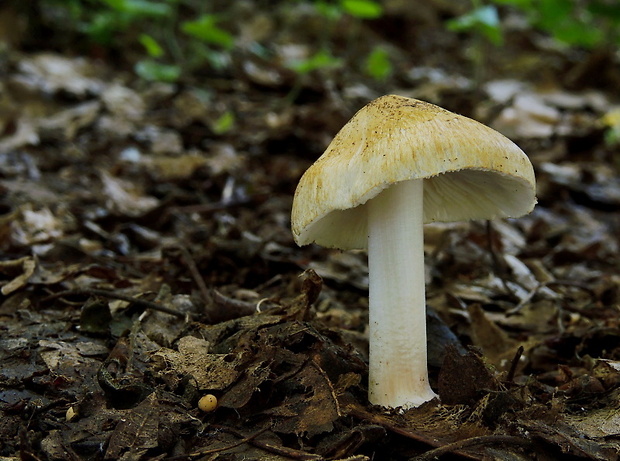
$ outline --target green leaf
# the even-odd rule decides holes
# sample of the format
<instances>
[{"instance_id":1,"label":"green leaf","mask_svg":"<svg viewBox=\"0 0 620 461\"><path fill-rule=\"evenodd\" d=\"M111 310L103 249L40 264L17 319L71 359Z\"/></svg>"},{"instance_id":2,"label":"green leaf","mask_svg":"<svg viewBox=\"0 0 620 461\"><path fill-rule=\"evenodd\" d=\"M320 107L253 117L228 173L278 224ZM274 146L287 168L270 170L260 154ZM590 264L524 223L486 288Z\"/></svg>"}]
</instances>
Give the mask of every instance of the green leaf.
<instances>
[{"instance_id":1,"label":"green leaf","mask_svg":"<svg viewBox=\"0 0 620 461\"><path fill-rule=\"evenodd\" d=\"M620 23L620 3L614 3L610 2L609 4L602 1L592 1L587 7L590 12L594 15L599 17L607 19L615 23Z\"/></svg>"},{"instance_id":2,"label":"green leaf","mask_svg":"<svg viewBox=\"0 0 620 461\"><path fill-rule=\"evenodd\" d=\"M167 3L144 0L101 0L110 7L120 12L131 14L132 16L163 17L170 15L172 12L171 6Z\"/></svg>"},{"instance_id":3,"label":"green leaf","mask_svg":"<svg viewBox=\"0 0 620 461\"><path fill-rule=\"evenodd\" d=\"M234 37L228 32L217 26L218 18L214 15L204 15L193 21L185 21L181 27L182 31L191 36L210 44L219 46L228 50L234 46Z\"/></svg>"},{"instance_id":4,"label":"green leaf","mask_svg":"<svg viewBox=\"0 0 620 461\"><path fill-rule=\"evenodd\" d=\"M216 135L224 134L232 129L234 125L235 121L235 116L232 111L228 110L223 114L212 124L211 128Z\"/></svg>"},{"instance_id":5,"label":"green leaf","mask_svg":"<svg viewBox=\"0 0 620 461\"><path fill-rule=\"evenodd\" d=\"M591 49L605 40L605 31L600 21L602 19L609 19L604 16L593 16L591 10L578 7L576 7L572 1L566 0L539 0L535 14L534 25L549 33L557 40L568 45L587 47Z\"/></svg>"},{"instance_id":6,"label":"green leaf","mask_svg":"<svg viewBox=\"0 0 620 461\"><path fill-rule=\"evenodd\" d=\"M141 60L136 64L134 69L137 74L142 78L149 81L154 81L173 82L177 81L181 73L180 66L163 64L152 60Z\"/></svg>"},{"instance_id":7,"label":"green leaf","mask_svg":"<svg viewBox=\"0 0 620 461\"><path fill-rule=\"evenodd\" d=\"M573 0L493 0L494 3L511 5L521 10L526 16L531 25L549 34L559 42L571 46L578 46L592 48L604 43L611 44L617 44L620 37L618 31L620 24L620 4L615 0L592 0L580 3Z\"/></svg>"},{"instance_id":8,"label":"green leaf","mask_svg":"<svg viewBox=\"0 0 620 461\"><path fill-rule=\"evenodd\" d=\"M289 68L300 74L306 74L316 70L340 66L341 63L341 59L335 57L325 50L321 50L306 59L295 61L289 64Z\"/></svg>"},{"instance_id":9,"label":"green leaf","mask_svg":"<svg viewBox=\"0 0 620 461\"><path fill-rule=\"evenodd\" d=\"M329 20L334 21L338 19L342 16L343 12L342 8L338 5L321 0L316 0L313 5L316 11L323 16Z\"/></svg>"},{"instance_id":10,"label":"green leaf","mask_svg":"<svg viewBox=\"0 0 620 461\"><path fill-rule=\"evenodd\" d=\"M540 0L537 4L536 12L538 19L537 24L550 32L560 24L565 24L571 21L572 7L572 1L560 0Z\"/></svg>"},{"instance_id":11,"label":"green leaf","mask_svg":"<svg viewBox=\"0 0 620 461\"><path fill-rule=\"evenodd\" d=\"M369 55L367 56L365 64L365 70L368 75L377 80L384 80L392 73L393 69L392 63L391 63L388 52L383 48L379 47L375 47Z\"/></svg>"},{"instance_id":12,"label":"green leaf","mask_svg":"<svg viewBox=\"0 0 620 461\"><path fill-rule=\"evenodd\" d=\"M372 0L341 0L341 6L343 11L359 19L375 19L381 17L383 14L383 9L380 3Z\"/></svg>"},{"instance_id":13,"label":"green leaf","mask_svg":"<svg viewBox=\"0 0 620 461\"><path fill-rule=\"evenodd\" d=\"M146 50L148 55L152 57L161 57L164 53L163 49L155 39L151 36L147 34L142 34L139 36L139 40Z\"/></svg>"},{"instance_id":14,"label":"green leaf","mask_svg":"<svg viewBox=\"0 0 620 461\"><path fill-rule=\"evenodd\" d=\"M553 28L552 33L555 39L569 45L584 46L582 47L593 48L604 40L605 36L602 30L598 28L585 26L575 21L575 22L570 21Z\"/></svg>"},{"instance_id":15,"label":"green leaf","mask_svg":"<svg viewBox=\"0 0 620 461\"><path fill-rule=\"evenodd\" d=\"M514 6L518 8L525 9L536 8L532 5L534 0L493 0L493 3L497 4L510 5Z\"/></svg>"},{"instance_id":16,"label":"green leaf","mask_svg":"<svg viewBox=\"0 0 620 461\"><path fill-rule=\"evenodd\" d=\"M468 13L457 18L448 21L447 24L448 29L454 31L476 32L481 34L491 42L496 45L502 44L503 40L500 22L496 7L490 5L486 5L475 9Z\"/></svg>"},{"instance_id":17,"label":"green leaf","mask_svg":"<svg viewBox=\"0 0 620 461\"><path fill-rule=\"evenodd\" d=\"M109 45L113 43L119 31L123 31L126 30L130 22L128 18L115 12L109 11L104 11L96 14L91 21L81 26L80 29L96 42L103 45Z\"/></svg>"},{"instance_id":18,"label":"green leaf","mask_svg":"<svg viewBox=\"0 0 620 461\"><path fill-rule=\"evenodd\" d=\"M119 11L124 11L126 2L126 0L100 0L101 2L105 4L111 8L116 10Z\"/></svg>"}]
</instances>

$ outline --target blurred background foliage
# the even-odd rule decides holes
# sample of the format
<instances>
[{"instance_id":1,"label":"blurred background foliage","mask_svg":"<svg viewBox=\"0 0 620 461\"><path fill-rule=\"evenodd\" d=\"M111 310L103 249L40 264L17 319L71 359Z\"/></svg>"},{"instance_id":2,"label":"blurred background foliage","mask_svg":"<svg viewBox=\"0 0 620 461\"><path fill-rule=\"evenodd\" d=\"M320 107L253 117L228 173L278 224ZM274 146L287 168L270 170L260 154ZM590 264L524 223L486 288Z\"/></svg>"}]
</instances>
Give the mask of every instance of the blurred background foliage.
<instances>
[{"instance_id":1,"label":"blurred background foliage","mask_svg":"<svg viewBox=\"0 0 620 461\"><path fill-rule=\"evenodd\" d=\"M281 0L277 1L125 0L9 0L8 4L26 19L22 41L35 47L73 48L77 52L126 61L142 79L172 82L189 79L205 72L227 73L235 63L235 54L249 54L262 61L288 69L297 74L347 67L382 82L393 74L399 52L406 51L407 41L395 43L398 39L416 32L397 28L411 25L395 18L405 7L424 18L425 6L417 3L414 9L406 2L395 0ZM484 72L484 56L490 48L501 49L517 30L526 31L548 40L551 46L587 50L615 48L620 44L620 2L612 0L503 0L460 2L434 1L444 13L438 18L443 33L462 36L470 42L467 58L474 66L474 72ZM292 47L301 40L310 47L304 49ZM394 45L402 46L396 51Z\"/></svg>"}]
</instances>

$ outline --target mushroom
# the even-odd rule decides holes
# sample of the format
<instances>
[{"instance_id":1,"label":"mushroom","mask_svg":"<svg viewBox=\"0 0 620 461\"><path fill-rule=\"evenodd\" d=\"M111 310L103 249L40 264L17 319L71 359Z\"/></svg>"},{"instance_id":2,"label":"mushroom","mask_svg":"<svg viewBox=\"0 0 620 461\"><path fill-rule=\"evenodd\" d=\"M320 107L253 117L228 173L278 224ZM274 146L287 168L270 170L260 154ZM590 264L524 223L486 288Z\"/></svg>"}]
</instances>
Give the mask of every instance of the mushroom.
<instances>
[{"instance_id":1,"label":"mushroom","mask_svg":"<svg viewBox=\"0 0 620 461\"><path fill-rule=\"evenodd\" d=\"M487 126L429 103L396 95L386 95L368 103L339 131L323 154L303 175L295 192L291 221L294 238L298 246L315 243L331 248L368 250L369 280L369 399L371 403L387 407L415 407L436 397L429 384L427 367L423 223L522 216L530 212L536 203L534 171L526 154L510 140Z\"/></svg>"}]
</instances>

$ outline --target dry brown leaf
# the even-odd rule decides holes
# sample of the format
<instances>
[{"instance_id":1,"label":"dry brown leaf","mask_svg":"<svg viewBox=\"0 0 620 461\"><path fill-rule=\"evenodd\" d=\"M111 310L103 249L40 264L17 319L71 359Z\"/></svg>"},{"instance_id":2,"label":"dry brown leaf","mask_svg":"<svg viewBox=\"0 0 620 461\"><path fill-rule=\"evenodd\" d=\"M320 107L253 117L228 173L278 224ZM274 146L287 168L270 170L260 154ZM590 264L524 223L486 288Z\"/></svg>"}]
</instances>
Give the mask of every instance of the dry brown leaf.
<instances>
[{"instance_id":1,"label":"dry brown leaf","mask_svg":"<svg viewBox=\"0 0 620 461\"><path fill-rule=\"evenodd\" d=\"M101 96L101 99L107 110L115 116L119 117L127 121L142 121L146 107L143 98L136 92L125 86L115 83L104 90Z\"/></svg>"},{"instance_id":2,"label":"dry brown leaf","mask_svg":"<svg viewBox=\"0 0 620 461\"><path fill-rule=\"evenodd\" d=\"M170 181L186 179L190 178L198 169L206 164L207 160L204 156L195 154L187 154L176 157L160 156L153 156L148 163L150 169L155 178L162 181Z\"/></svg>"},{"instance_id":3,"label":"dry brown leaf","mask_svg":"<svg viewBox=\"0 0 620 461\"><path fill-rule=\"evenodd\" d=\"M10 281L3 285L0 291L5 296L24 287L28 282L30 278L34 274L37 264L34 258L28 257L18 259L18 261L21 263L22 273Z\"/></svg>"},{"instance_id":4,"label":"dry brown leaf","mask_svg":"<svg viewBox=\"0 0 620 461\"><path fill-rule=\"evenodd\" d=\"M102 104L98 101L89 101L40 119L38 122L38 131L42 139L60 141L73 141L79 131L93 124L99 114Z\"/></svg>"},{"instance_id":5,"label":"dry brown leaf","mask_svg":"<svg viewBox=\"0 0 620 461\"><path fill-rule=\"evenodd\" d=\"M159 202L156 198L139 194L132 185L122 179L113 177L105 171L101 171L100 176L103 184L105 197L109 208L113 211L128 216L135 217L143 215L158 206Z\"/></svg>"},{"instance_id":6,"label":"dry brown leaf","mask_svg":"<svg viewBox=\"0 0 620 461\"><path fill-rule=\"evenodd\" d=\"M158 446L158 431L160 423L160 409L156 394L152 394L135 408L125 411L123 416L112 432L105 454L105 459L114 459L130 461L139 461L147 450Z\"/></svg>"},{"instance_id":7,"label":"dry brown leaf","mask_svg":"<svg viewBox=\"0 0 620 461\"><path fill-rule=\"evenodd\" d=\"M53 93L64 91L79 97L83 97L89 94L98 94L104 89L104 83L93 75L97 72L95 64L83 58L71 58L51 53L42 53L20 60L19 65L20 74L16 77L23 84L30 88L48 93Z\"/></svg>"},{"instance_id":8,"label":"dry brown leaf","mask_svg":"<svg viewBox=\"0 0 620 461\"><path fill-rule=\"evenodd\" d=\"M21 209L21 215L12 224L12 240L19 245L33 245L50 242L63 236L64 234L65 223L58 217L54 215L50 209L46 207L36 210L34 210L32 206L26 205Z\"/></svg>"},{"instance_id":9,"label":"dry brown leaf","mask_svg":"<svg viewBox=\"0 0 620 461\"><path fill-rule=\"evenodd\" d=\"M171 371L180 376L192 376L199 390L223 390L236 381L241 373L236 370L239 360L232 354L214 354L209 352L210 346L208 342L191 336L187 336L179 340L179 351L163 348L154 354L153 358L158 361L160 370L165 374Z\"/></svg>"},{"instance_id":10,"label":"dry brown leaf","mask_svg":"<svg viewBox=\"0 0 620 461\"><path fill-rule=\"evenodd\" d=\"M521 343L512 339L500 328L494 323L488 319L479 304L473 304L468 307L468 312L470 316L472 337L473 344L482 349L485 357L494 365L503 368L510 364L505 361L512 357Z\"/></svg>"}]
</instances>

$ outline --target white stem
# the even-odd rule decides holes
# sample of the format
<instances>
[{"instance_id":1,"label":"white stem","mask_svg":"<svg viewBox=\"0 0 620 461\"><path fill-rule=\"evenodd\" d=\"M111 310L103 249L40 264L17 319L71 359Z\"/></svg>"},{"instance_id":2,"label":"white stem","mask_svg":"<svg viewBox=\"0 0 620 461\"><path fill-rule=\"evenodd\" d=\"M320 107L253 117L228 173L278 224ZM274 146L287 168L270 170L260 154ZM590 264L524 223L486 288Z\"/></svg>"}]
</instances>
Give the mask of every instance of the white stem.
<instances>
[{"instance_id":1,"label":"white stem","mask_svg":"<svg viewBox=\"0 0 620 461\"><path fill-rule=\"evenodd\" d=\"M369 399L371 403L388 407L412 407L417 406L436 397L428 382L426 338L425 285L423 239L423 180L408 180L390 187L368 202L369 302L370 352L369 363Z\"/></svg>"}]
</instances>

